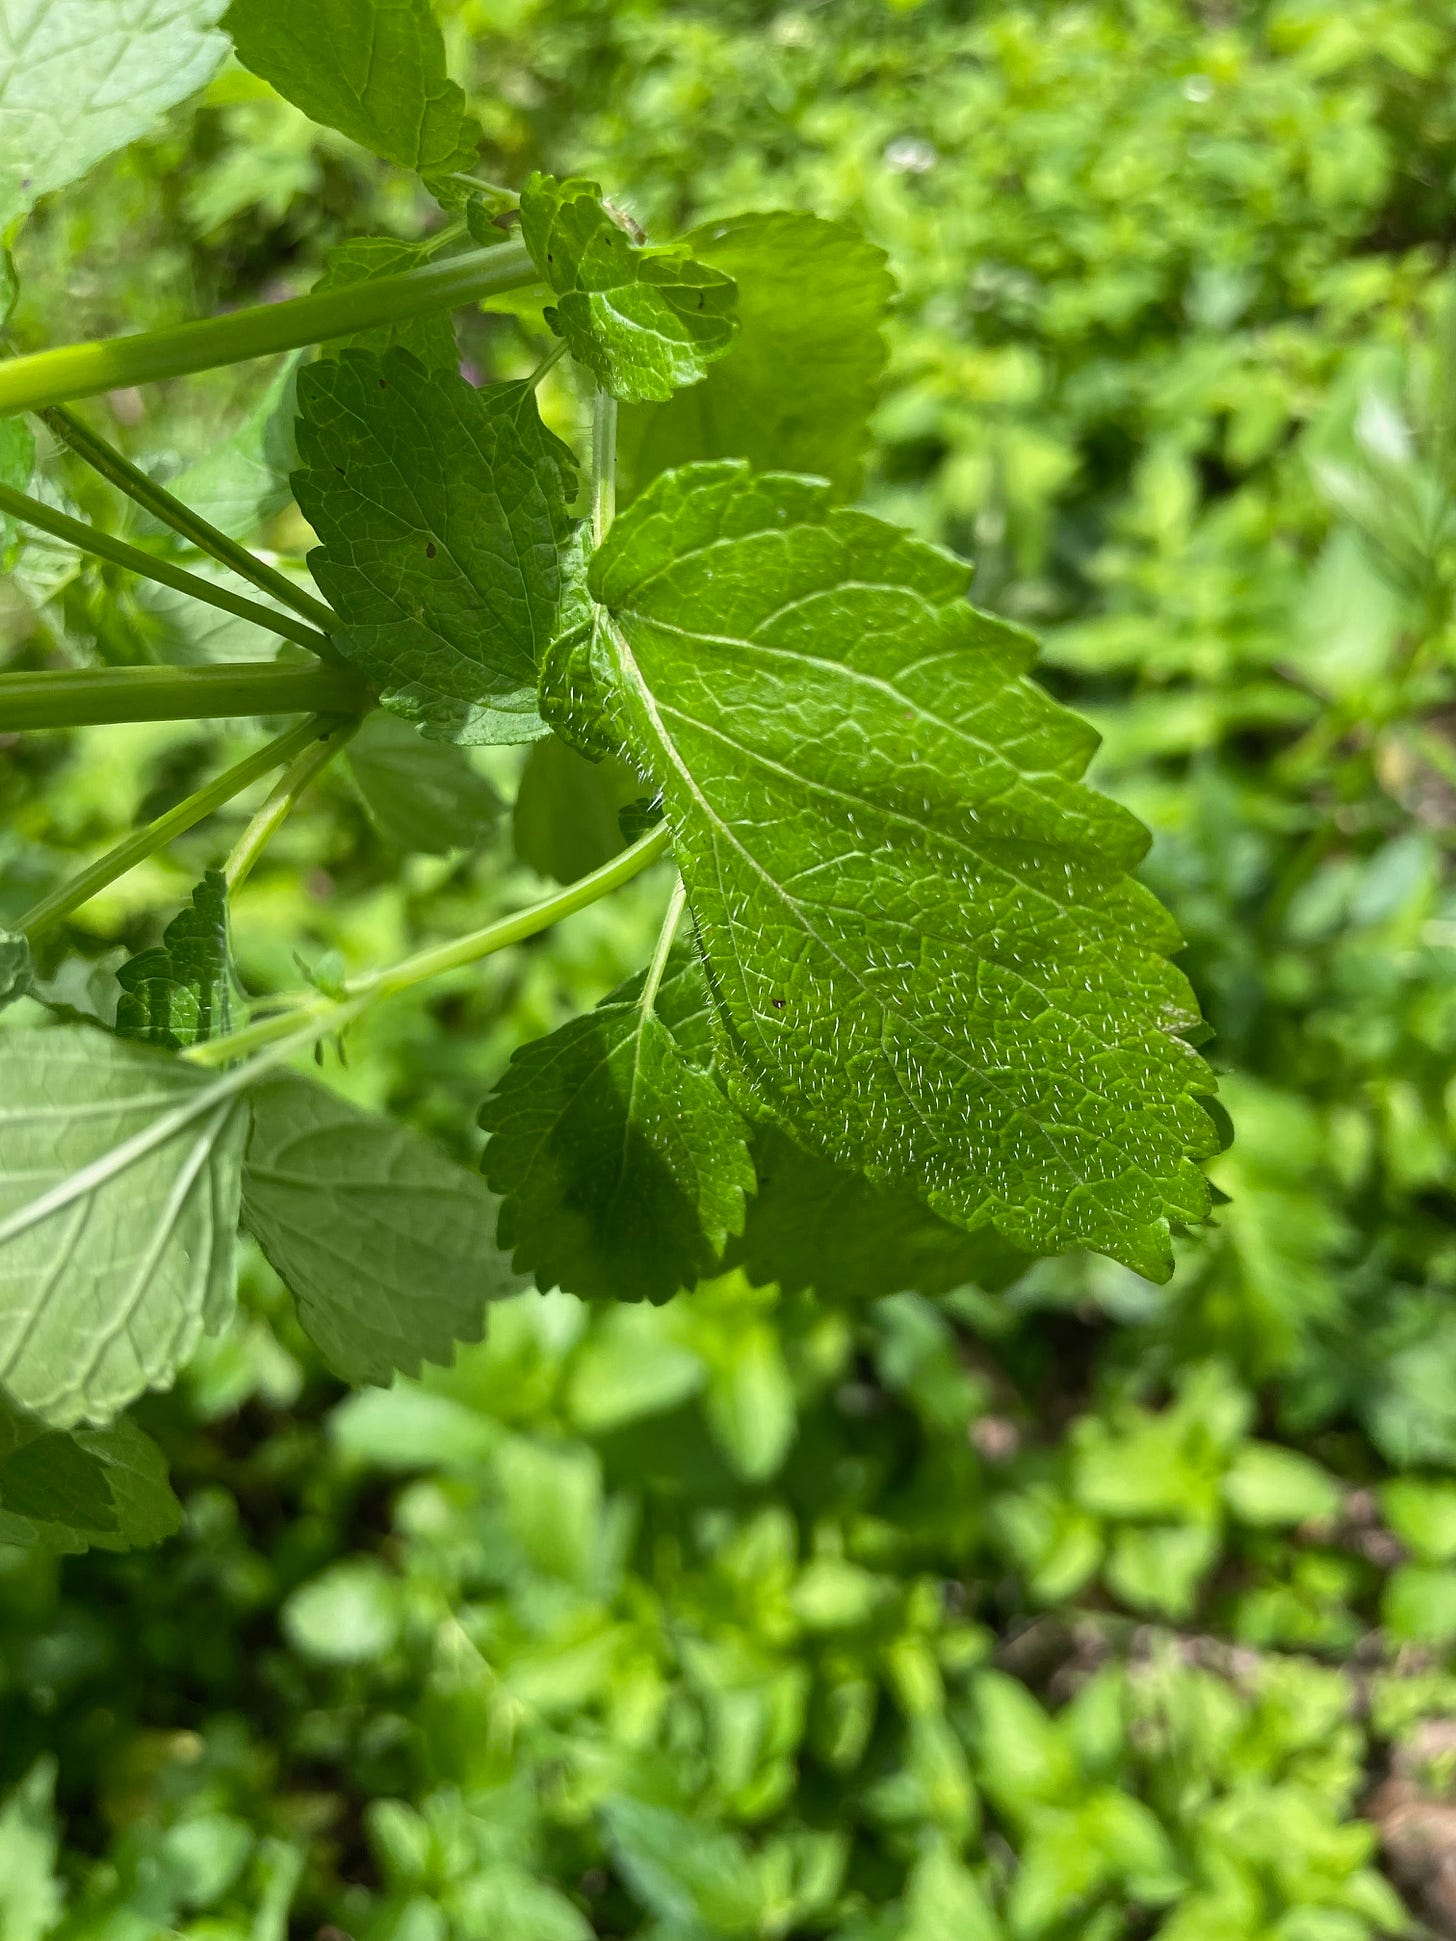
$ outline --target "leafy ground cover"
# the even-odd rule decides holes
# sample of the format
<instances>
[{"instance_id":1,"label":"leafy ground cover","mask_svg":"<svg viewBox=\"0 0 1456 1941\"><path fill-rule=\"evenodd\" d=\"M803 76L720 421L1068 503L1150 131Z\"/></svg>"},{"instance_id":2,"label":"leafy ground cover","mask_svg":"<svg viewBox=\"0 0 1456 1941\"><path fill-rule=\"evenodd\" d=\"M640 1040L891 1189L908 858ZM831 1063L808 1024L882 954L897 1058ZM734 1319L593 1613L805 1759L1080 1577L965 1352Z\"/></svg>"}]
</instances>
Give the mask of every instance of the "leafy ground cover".
<instances>
[{"instance_id":1,"label":"leafy ground cover","mask_svg":"<svg viewBox=\"0 0 1456 1941\"><path fill-rule=\"evenodd\" d=\"M519 186L537 164L601 176L652 234L691 231L730 275L755 244L727 215L784 204L851 223L885 251L899 287L864 503L975 559L977 603L1041 635L1049 685L1103 731L1092 778L1155 831L1144 875L1176 916L1235 1138L1210 1169L1227 1201L1161 1289L1126 1266L1079 1255L1033 1267L932 1241L891 1192L864 1226L823 1214L797 1147L759 1150L756 1214L728 1271L660 1309L502 1289L485 1341L417 1381L348 1396L252 1251L242 1319L138 1414L170 1462L184 1523L163 1552L58 1558L0 1549L0 1934L119 1941L169 1932L232 1941L345 1932L357 1941L1057 1938L1330 1941L1456 1927L1449 1873L1456 1630L1456 1251L1451 1232L1456 984L1450 671L1455 366L1444 254L1454 200L1456 11L1406 0L1234 10L1135 5L676 9L521 3L440 7L462 103L441 80L429 161L448 165L468 108L484 129L484 174ZM424 205L354 147L231 66L157 135L42 204L18 242L20 342L62 341L349 278L347 237L417 232ZM301 939L323 987L604 861L634 786L563 751L437 750L435 798L397 822L391 723L371 723L237 894L244 973L284 982ZM610 998L650 955L659 909L635 889L458 984L365 1018L332 1085L346 1102L390 1107L453 1154L514 1052ZM0 921L244 743L178 725L15 740L0 771ZM287 361L110 399L116 437L228 530L292 558L293 369ZM272 654L258 631L30 541L5 586L8 654L142 663ZM192 836L87 907L54 976L84 1011L216 858ZM524 378L541 349L530 319L466 323L473 374ZM714 378L667 409L623 412L624 522L637 459ZM541 388L547 424L571 433L577 403L559 370ZM54 467L88 517L114 516L86 472ZM5 1453L6 1514L24 1513L24 1449ZM104 1450L115 1516L134 1449ZM857 453L822 464L852 491Z\"/></svg>"}]
</instances>

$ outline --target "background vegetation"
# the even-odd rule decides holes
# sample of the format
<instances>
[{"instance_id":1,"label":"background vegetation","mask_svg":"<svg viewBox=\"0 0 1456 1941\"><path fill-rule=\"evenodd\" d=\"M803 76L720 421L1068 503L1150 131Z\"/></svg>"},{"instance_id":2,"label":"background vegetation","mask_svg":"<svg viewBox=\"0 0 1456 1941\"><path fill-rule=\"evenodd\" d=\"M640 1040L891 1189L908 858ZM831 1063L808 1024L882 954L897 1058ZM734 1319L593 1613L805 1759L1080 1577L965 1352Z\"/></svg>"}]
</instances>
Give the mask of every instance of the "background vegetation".
<instances>
[{"instance_id":1,"label":"background vegetation","mask_svg":"<svg viewBox=\"0 0 1456 1941\"><path fill-rule=\"evenodd\" d=\"M244 1319L141 1417L171 1460L187 1527L162 1553L61 1560L0 1548L0 1934L8 1941L285 1941L692 1941L829 1935L843 1941L1316 1941L1456 1930L1456 975L1456 705L1456 318L1445 267L1456 206L1456 7L1448 0L1089 0L1084 4L446 0L438 7L489 137L483 172L516 184L531 165L590 169L655 233L753 206L850 217L887 249L901 287L868 501L978 561L978 598L1041 632L1048 680L1103 728L1097 777L1155 828L1149 876L1181 922L1237 1138L1214 1169L1230 1201L1163 1291L1102 1260L1048 1262L997 1290L957 1285L956 1266L827 1235L796 1285L758 1286L752 1263L660 1310L521 1294L495 1308L489 1341L422 1382L347 1397L319 1365L256 1260ZM47 205L21 238L17 342L65 341L309 287L340 240L437 220L358 152L231 67L162 133ZM442 764L438 817L374 837L362 801L393 752L385 727L313 795L242 895L243 973L366 966L592 865L617 838L602 782L560 754ZM596 1000L646 957L656 914L649 892L617 899L449 989L371 1015L332 1081L455 1145L513 1046ZM185 724L13 740L0 761L0 921L219 758L219 736ZM307 540L288 504L288 370L255 366L107 400L109 430L214 517L290 556ZM9 664L236 657L268 642L10 534L0 616ZM46 968L83 1010L223 845L213 824L88 906ZM528 317L466 321L461 343L478 371L524 373L542 349ZM119 508L57 454L43 454L48 490L115 524ZM579 407L559 372L547 408L566 431Z\"/></svg>"}]
</instances>

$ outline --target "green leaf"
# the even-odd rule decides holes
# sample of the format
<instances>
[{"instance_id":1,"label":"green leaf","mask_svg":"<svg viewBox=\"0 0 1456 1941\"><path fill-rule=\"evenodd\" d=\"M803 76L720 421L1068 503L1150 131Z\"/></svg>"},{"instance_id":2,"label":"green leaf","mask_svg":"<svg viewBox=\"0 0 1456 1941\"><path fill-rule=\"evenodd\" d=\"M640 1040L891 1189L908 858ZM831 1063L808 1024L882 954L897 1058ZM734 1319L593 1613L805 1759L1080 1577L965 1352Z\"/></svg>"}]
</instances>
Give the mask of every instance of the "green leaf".
<instances>
[{"instance_id":1,"label":"green leaf","mask_svg":"<svg viewBox=\"0 0 1456 1941\"><path fill-rule=\"evenodd\" d=\"M246 542L292 501L290 475L298 460L294 429L298 360L292 355L284 360L247 415L232 432L166 483L170 492L230 536ZM144 530L160 533L166 530L158 520L142 519ZM194 558L190 570L199 571L205 563ZM269 640L270 655L276 655L276 640Z\"/></svg>"},{"instance_id":2,"label":"green leaf","mask_svg":"<svg viewBox=\"0 0 1456 1941\"><path fill-rule=\"evenodd\" d=\"M324 348L330 356L352 347L379 355L396 346L412 353L427 370L458 371L459 353L451 316L446 313L404 319L331 340ZM362 237L346 241L326 253L324 274L313 287L320 292L351 286L380 276L401 273L430 259L428 245L381 237Z\"/></svg>"},{"instance_id":3,"label":"green leaf","mask_svg":"<svg viewBox=\"0 0 1456 1941\"><path fill-rule=\"evenodd\" d=\"M535 172L521 195L521 234L538 270L559 299L545 317L573 354L611 394L624 401L665 401L677 388L700 381L712 360L726 352L736 332L736 294L732 279L698 261L687 246L646 247L632 240L603 204L599 184L582 178L557 179Z\"/></svg>"},{"instance_id":4,"label":"green leaf","mask_svg":"<svg viewBox=\"0 0 1456 1941\"><path fill-rule=\"evenodd\" d=\"M26 995L31 985L33 967L28 943L23 936L0 929L0 1010Z\"/></svg>"},{"instance_id":5,"label":"green leaf","mask_svg":"<svg viewBox=\"0 0 1456 1941\"><path fill-rule=\"evenodd\" d=\"M0 1807L0 1931L8 1941L41 1941L52 1932L63 1911L64 1891L57 1870L60 1840L54 1808L55 1760L46 1756L37 1761Z\"/></svg>"},{"instance_id":6,"label":"green leaf","mask_svg":"<svg viewBox=\"0 0 1456 1941\"><path fill-rule=\"evenodd\" d=\"M35 461L35 439L29 425L22 417L0 418L0 482L16 490L25 491L31 482ZM0 516L0 566L10 571L27 536L27 529L7 516Z\"/></svg>"},{"instance_id":7,"label":"green leaf","mask_svg":"<svg viewBox=\"0 0 1456 1941\"><path fill-rule=\"evenodd\" d=\"M323 543L309 557L309 568L342 622L334 638L343 653L381 687L384 704L437 737L470 743L529 741L545 731L536 709L537 660L553 630L560 591L560 550L571 530L565 504L576 488L572 455L541 423L531 388L520 382L475 389L456 373L430 372L398 348L379 360L357 350L322 360L301 374L298 437L303 467L293 481L300 507Z\"/></svg>"},{"instance_id":8,"label":"green leaf","mask_svg":"<svg viewBox=\"0 0 1456 1941\"><path fill-rule=\"evenodd\" d=\"M283 1629L290 1643L305 1659L320 1663L346 1665L371 1663L389 1652L398 1638L402 1614L402 1586L375 1558L358 1556L334 1563L293 1592L282 1608Z\"/></svg>"},{"instance_id":9,"label":"green leaf","mask_svg":"<svg viewBox=\"0 0 1456 1941\"><path fill-rule=\"evenodd\" d=\"M1155 1278L1171 1271L1170 1221L1204 1218L1209 1190L1193 1161L1214 1149L1214 1129L1197 1097L1213 1080L1178 1034L1198 1021L1190 990L1164 957L1179 941L1163 908L1127 874L1147 845L1134 818L1078 781L1096 738L1026 678L1033 652L1025 636L966 604L967 568L950 556L858 512L834 508L824 484L727 463L667 473L619 519L590 571L592 594L608 608L620 724L636 759L659 785L741 1085L801 1139L841 1164L918 1193L941 1215L973 1229L991 1220L1012 1244L1038 1254L1090 1245Z\"/></svg>"},{"instance_id":10,"label":"green leaf","mask_svg":"<svg viewBox=\"0 0 1456 1941\"><path fill-rule=\"evenodd\" d=\"M755 1136L753 1154L759 1188L749 1208L743 1237L728 1257L761 1286L775 1281L786 1293L812 1287L826 1300L863 1302L907 1290L932 1296L971 1284L998 1292L1027 1269L1030 1260L987 1227L971 1233L937 1216L906 1189L881 1187L801 1147L776 1128L764 1126Z\"/></svg>"},{"instance_id":11,"label":"green leaf","mask_svg":"<svg viewBox=\"0 0 1456 1941\"><path fill-rule=\"evenodd\" d=\"M334 128L388 160L423 173L461 168L473 157L479 133L466 116L463 91L447 77L443 40L427 0L240 0L233 0L225 21L242 63L315 121Z\"/></svg>"},{"instance_id":12,"label":"green leaf","mask_svg":"<svg viewBox=\"0 0 1456 1941\"><path fill-rule=\"evenodd\" d=\"M1223 1480L1223 1494L1231 1512L1240 1522L1258 1527L1281 1527L1334 1517L1339 1508L1340 1490L1334 1478L1321 1465L1299 1452L1268 1443L1251 1441L1241 1444Z\"/></svg>"},{"instance_id":13,"label":"green leaf","mask_svg":"<svg viewBox=\"0 0 1456 1941\"><path fill-rule=\"evenodd\" d=\"M181 1510L171 1490L161 1452L149 1438L125 1418L104 1429L55 1430L0 1403L0 1541L70 1553L91 1547L116 1550L158 1543L180 1528Z\"/></svg>"},{"instance_id":14,"label":"green leaf","mask_svg":"<svg viewBox=\"0 0 1456 1941\"><path fill-rule=\"evenodd\" d=\"M74 181L100 159L134 141L174 104L205 84L226 54L226 37L214 30L226 0L129 0L125 6L97 4L97 0L0 0L0 232L41 197Z\"/></svg>"},{"instance_id":15,"label":"green leaf","mask_svg":"<svg viewBox=\"0 0 1456 1941\"><path fill-rule=\"evenodd\" d=\"M742 1120L708 1073L688 1061L666 1022L641 1003L642 978L617 990L591 1013L518 1050L480 1117L490 1138L483 1164L491 1188L504 1196L498 1239L544 1291L558 1285L586 1297L664 1301L712 1269L728 1237L742 1228L745 1198L754 1185Z\"/></svg>"},{"instance_id":16,"label":"green leaf","mask_svg":"<svg viewBox=\"0 0 1456 1941\"><path fill-rule=\"evenodd\" d=\"M232 1028L232 996L226 879L221 871L210 870L192 893L191 904L166 926L162 943L131 958L116 973L121 990L115 1021L119 1035L177 1051Z\"/></svg>"},{"instance_id":17,"label":"green leaf","mask_svg":"<svg viewBox=\"0 0 1456 1941\"><path fill-rule=\"evenodd\" d=\"M407 724L382 712L371 713L349 746L345 762L372 823L385 839L405 851L432 854L477 847L489 835L502 811L502 802L488 780L475 769L468 754L450 743L426 740Z\"/></svg>"},{"instance_id":18,"label":"green leaf","mask_svg":"<svg viewBox=\"0 0 1456 1941\"><path fill-rule=\"evenodd\" d=\"M576 751L593 761L620 752L620 740L610 721L600 680L602 613L588 591L587 579L592 549L591 527L587 521L577 524L563 554L561 598L554 633L542 656L539 675L539 705L542 718Z\"/></svg>"},{"instance_id":19,"label":"green leaf","mask_svg":"<svg viewBox=\"0 0 1456 1941\"><path fill-rule=\"evenodd\" d=\"M629 409L622 414L618 445L621 476L639 485L664 470L698 459L742 457L759 470L783 470L826 477L838 498L851 500L860 488L871 410L877 399L886 360L883 327L894 287L883 252L845 225L805 213L750 214L702 227L685 240L698 260L730 276L738 288L740 329L735 343L698 384L658 406Z\"/></svg>"},{"instance_id":20,"label":"green leaf","mask_svg":"<svg viewBox=\"0 0 1456 1941\"><path fill-rule=\"evenodd\" d=\"M608 1843L618 1868L640 1903L666 1923L683 1923L686 1932L724 1937L759 1933L764 1897L749 1854L731 1833L674 1810L621 1795L608 1800L601 1809Z\"/></svg>"},{"instance_id":21,"label":"green leaf","mask_svg":"<svg viewBox=\"0 0 1456 1941\"><path fill-rule=\"evenodd\" d=\"M397 1372L417 1373L423 1361L449 1362L456 1342L482 1338L488 1302L520 1288L495 1246L496 1204L478 1177L456 1166L408 1128L360 1111L318 1084L288 1074L259 1083L253 1094L253 1126L244 1169L244 1220L298 1303L300 1320L332 1369L348 1382L386 1382Z\"/></svg>"},{"instance_id":22,"label":"green leaf","mask_svg":"<svg viewBox=\"0 0 1456 1941\"><path fill-rule=\"evenodd\" d=\"M535 870L564 884L576 880L614 857L626 845L620 822L621 811L641 795L641 779L620 760L608 758L594 764L553 735L533 745L524 767L513 812L513 835L517 857Z\"/></svg>"},{"instance_id":23,"label":"green leaf","mask_svg":"<svg viewBox=\"0 0 1456 1941\"><path fill-rule=\"evenodd\" d=\"M174 1059L81 1026L0 1034L0 1385L20 1407L59 1427L109 1419L145 1388L166 1386L206 1332L215 1333L231 1315L234 1299L233 1256L246 1114L235 1085Z\"/></svg>"}]
</instances>

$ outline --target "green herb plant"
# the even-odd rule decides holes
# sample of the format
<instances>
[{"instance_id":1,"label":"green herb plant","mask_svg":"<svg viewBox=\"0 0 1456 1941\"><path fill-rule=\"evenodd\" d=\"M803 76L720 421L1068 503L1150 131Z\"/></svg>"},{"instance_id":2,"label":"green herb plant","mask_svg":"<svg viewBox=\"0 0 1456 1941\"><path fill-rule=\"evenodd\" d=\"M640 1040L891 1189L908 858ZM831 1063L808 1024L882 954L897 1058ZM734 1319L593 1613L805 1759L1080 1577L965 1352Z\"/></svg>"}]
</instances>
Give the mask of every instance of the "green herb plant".
<instances>
[{"instance_id":1,"label":"green herb plant","mask_svg":"<svg viewBox=\"0 0 1456 1941\"><path fill-rule=\"evenodd\" d=\"M482 1334L488 1298L523 1281L603 1299L660 1301L739 1260L786 1281L825 1232L933 1257L989 1284L1024 1257L1088 1248L1166 1279L1174 1229L1209 1213L1200 1164L1219 1144L1172 920L1133 874L1147 844L1139 822L1081 780L1096 737L1033 682L1029 637L968 604L964 563L854 507L892 289L880 253L843 226L803 214L745 214L666 245L646 242L590 181L533 174L517 199L470 175L478 140L424 0L242 0L141 6L78 55L65 3L0 39L9 74L0 157L0 221L8 225L205 80L227 48L307 115L422 177L447 219L419 243L358 238L311 295L178 327L16 355L1 366L0 515L269 631L276 661L0 672L0 732L167 719L301 719L37 904L0 943L0 1003L30 996L61 1015L0 1031L0 1539L65 1549L156 1540L177 1517L158 1454L121 1411L176 1372L233 1311L238 1224L256 1238L329 1366L350 1382L385 1382ZM365 975L243 998L231 963L228 901L316 775L378 710L394 718L389 809L407 818L443 747L556 742L636 776L617 854L545 900ZM387 999L520 943L652 870L661 876L662 931L644 971L592 1011L519 1051L483 1109L484 1178L292 1069ZM295 501L315 534L311 587L239 545L111 448L71 406L100 392L317 345L297 374ZM52 933L94 893L273 770L275 790L156 946L121 966L114 1032L67 1013L36 975ZM29 415L226 576L184 570L32 493ZM474 386L459 369L451 311L535 302L556 342L532 378ZM590 451L581 458L542 422L536 387L564 355L590 404Z\"/></svg>"}]
</instances>

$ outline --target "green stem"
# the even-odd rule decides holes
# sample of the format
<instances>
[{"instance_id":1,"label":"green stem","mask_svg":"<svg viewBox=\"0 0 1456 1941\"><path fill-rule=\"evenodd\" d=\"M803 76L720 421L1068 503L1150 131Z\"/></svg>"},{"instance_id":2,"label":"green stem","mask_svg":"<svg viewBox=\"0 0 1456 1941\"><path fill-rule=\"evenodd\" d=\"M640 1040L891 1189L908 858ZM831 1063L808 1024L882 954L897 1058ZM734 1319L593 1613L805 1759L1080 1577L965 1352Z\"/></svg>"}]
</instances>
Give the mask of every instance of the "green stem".
<instances>
[{"instance_id":1,"label":"green stem","mask_svg":"<svg viewBox=\"0 0 1456 1941\"><path fill-rule=\"evenodd\" d=\"M219 1065L290 1037L312 1024L315 1042L374 1002L469 965L527 939L606 896L637 876L668 851L670 837L661 825L602 867L539 903L460 938L418 952L389 969L346 983L342 999L322 997L250 1024L237 1031L193 1047L182 1055L205 1066Z\"/></svg>"},{"instance_id":2,"label":"green stem","mask_svg":"<svg viewBox=\"0 0 1456 1941\"><path fill-rule=\"evenodd\" d=\"M323 657L340 658L327 637L290 614L264 606L86 524L7 485L0 483L0 510L91 555L148 578L285 637Z\"/></svg>"},{"instance_id":3,"label":"green stem","mask_svg":"<svg viewBox=\"0 0 1456 1941\"><path fill-rule=\"evenodd\" d=\"M230 894L242 886L273 835L295 807L309 785L359 729L360 716L321 727L320 735L297 754L250 822L226 862L225 875Z\"/></svg>"},{"instance_id":4,"label":"green stem","mask_svg":"<svg viewBox=\"0 0 1456 1941\"><path fill-rule=\"evenodd\" d=\"M618 408L616 399L603 389L598 389L594 396L592 451L592 535L594 545L598 547L603 543L615 516L616 492L616 460Z\"/></svg>"},{"instance_id":5,"label":"green stem","mask_svg":"<svg viewBox=\"0 0 1456 1941\"><path fill-rule=\"evenodd\" d=\"M67 407L57 404L39 413L57 437L105 479L195 547L223 564L328 634L337 623L331 608L291 582L284 574L221 531L147 475Z\"/></svg>"},{"instance_id":6,"label":"green stem","mask_svg":"<svg viewBox=\"0 0 1456 1941\"><path fill-rule=\"evenodd\" d=\"M35 409L96 394L122 386L137 385L247 360L476 301L537 282L537 273L524 244L508 242L425 263L393 275L150 332L52 349L0 362L0 414Z\"/></svg>"},{"instance_id":7,"label":"green stem","mask_svg":"<svg viewBox=\"0 0 1456 1941\"><path fill-rule=\"evenodd\" d=\"M322 735L333 733L333 725L314 718L277 737L159 818L132 833L86 869L41 900L21 919L18 928L32 940L57 924L138 863L191 828L277 766L291 761Z\"/></svg>"},{"instance_id":8,"label":"green stem","mask_svg":"<svg viewBox=\"0 0 1456 1941\"><path fill-rule=\"evenodd\" d=\"M640 1001L640 1010L645 1013L652 1013L686 902L686 891L684 881L679 877L668 906L653 957L647 973Z\"/></svg>"},{"instance_id":9,"label":"green stem","mask_svg":"<svg viewBox=\"0 0 1456 1941\"><path fill-rule=\"evenodd\" d=\"M229 718L296 713L355 714L368 705L369 690L355 674L323 665L288 666L271 663L225 663L202 668L143 667L0 673L0 733L132 722Z\"/></svg>"}]
</instances>

